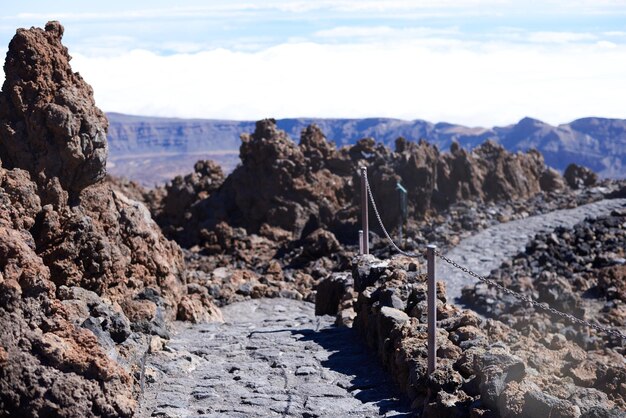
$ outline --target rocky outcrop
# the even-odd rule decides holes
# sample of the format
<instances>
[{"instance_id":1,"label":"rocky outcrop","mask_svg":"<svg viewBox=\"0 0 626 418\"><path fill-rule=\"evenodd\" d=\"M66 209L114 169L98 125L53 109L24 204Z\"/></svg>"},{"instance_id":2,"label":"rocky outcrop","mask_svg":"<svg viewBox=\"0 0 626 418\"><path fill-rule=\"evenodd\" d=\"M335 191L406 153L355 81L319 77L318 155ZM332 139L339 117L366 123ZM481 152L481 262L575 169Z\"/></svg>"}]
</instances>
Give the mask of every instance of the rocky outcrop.
<instances>
[{"instance_id":1,"label":"rocky outcrop","mask_svg":"<svg viewBox=\"0 0 626 418\"><path fill-rule=\"evenodd\" d=\"M0 103L0 156L6 169L19 168L27 170L35 181L43 185L47 179L57 178L64 189L73 194L104 178L107 152L106 134L108 123L102 111L95 106L92 89L78 73L73 73L69 64L70 58L67 49L61 42L64 29L58 22L49 22L45 28L19 29L10 44L4 68L5 76Z\"/></svg>"},{"instance_id":2,"label":"rocky outcrop","mask_svg":"<svg viewBox=\"0 0 626 418\"><path fill-rule=\"evenodd\" d=\"M401 183L408 191L409 216L421 218L462 200L471 199L482 202L526 199L542 191L555 191L564 187L557 172L547 169L540 154L536 152L511 154L495 143L487 142L470 153L453 143L450 153L443 153L423 140L418 143L399 138L394 152L370 138L360 140L353 146L339 149L326 140L320 129L313 125L304 130L299 144L294 143L285 133L277 128L274 119L258 121L254 134L242 136L240 155L242 163L223 183L217 170L199 171L183 179L178 177L168 186L167 197L162 201L176 203L175 210L167 209L166 204L162 204L160 223L167 231L177 231L170 235L187 247L198 245L216 250L212 236L222 222L234 227L243 227L249 233L259 233L264 227L276 230L275 235L296 240L304 239L320 227L332 232L340 242L352 241L356 235L359 198L359 166L367 166L370 184L378 202L397 202L396 184ZM385 225L396 225L400 214L397 204L385 204L380 211ZM205 191L192 185L203 182L221 187L211 187Z\"/></svg>"},{"instance_id":3,"label":"rocky outcrop","mask_svg":"<svg viewBox=\"0 0 626 418\"><path fill-rule=\"evenodd\" d=\"M42 212L41 199L36 193L36 185L30 181L29 173L20 169L8 170L0 168L0 294L0 350L4 355L4 360L0 365L0 416L76 416L83 415L110 416L131 416L136 405L132 389L131 370L123 368L112 358L93 332L83 321L93 318L85 300L79 299L67 304L61 302L57 296L59 289L52 280L51 269L37 251L36 240L30 232ZM110 322L106 325L97 324L98 332L120 342L126 341L130 333ZM93 294L105 306L113 306ZM76 326L74 321L81 322L85 326ZM98 317L105 320L106 316L103 312Z\"/></svg>"},{"instance_id":4,"label":"rocky outcrop","mask_svg":"<svg viewBox=\"0 0 626 418\"><path fill-rule=\"evenodd\" d=\"M6 79L0 98L0 416L82 416L131 417L136 407L136 383L140 376L141 359L153 340L168 337L166 321L177 316L192 320L220 319L219 311L211 302L190 291L185 282L182 253L178 245L164 238L145 206L102 182L106 158L106 119L94 103L91 88L69 67L69 55L61 43L63 28L58 22L49 22L44 29L19 30L10 45L5 66Z\"/></svg>"},{"instance_id":5,"label":"rocky outcrop","mask_svg":"<svg viewBox=\"0 0 626 418\"><path fill-rule=\"evenodd\" d=\"M586 167L575 164L571 164L566 167L564 174L564 177L567 183L571 188L576 189L580 189L586 187L592 186L596 184L598 180L598 176L593 171Z\"/></svg>"},{"instance_id":6,"label":"rocky outcrop","mask_svg":"<svg viewBox=\"0 0 626 418\"><path fill-rule=\"evenodd\" d=\"M345 244L352 244L357 234L360 212L360 184L359 167L367 165L369 182L379 206L382 221L391 229L398 225L400 214L397 185L402 184L408 191L408 215L412 226L405 232L413 246L426 240L458 238L460 232L478 229L483 215L499 220L504 219L500 209L489 210L490 215L474 210L485 203L500 202L518 206L521 212L536 206L528 200L538 194L563 190L564 184L559 174L545 167L538 152L511 154L495 143L487 142L471 153L454 144L450 153L442 153L434 146L424 141L414 142L398 138L395 152L371 138L362 139L353 146L339 149L325 138L321 130L313 125L303 130L299 144L295 143L269 119L257 122L254 133L242 136L240 155L242 164L225 179L216 164L206 161L198 162L195 172L184 177L178 177L165 187L148 194L149 206L166 235L186 247L187 262L193 282L204 288L221 304L252 297L282 295L309 300L314 297L318 281L348 265L354 249L346 249ZM456 219L453 234L445 234L433 224L446 222L440 213L453 207L466 213L462 219ZM226 282L211 273L213 269L233 266L251 281L247 284ZM281 275L267 274L277 266L281 267ZM381 234L372 214L372 231ZM347 311L352 302L348 296L344 304ZM348 314L345 323L352 321ZM296 292L287 292L287 286Z\"/></svg>"},{"instance_id":7,"label":"rocky outcrop","mask_svg":"<svg viewBox=\"0 0 626 418\"><path fill-rule=\"evenodd\" d=\"M197 227L197 222L205 216L198 204L208 198L220 187L224 180L224 175L220 166L210 160L201 160L194 165L194 172L185 176L177 176L162 189L162 197L160 201L154 202L159 206L155 213L155 218L167 236L185 246L193 245L193 238L198 232L192 233L189 223Z\"/></svg>"},{"instance_id":8,"label":"rocky outcrop","mask_svg":"<svg viewBox=\"0 0 626 418\"><path fill-rule=\"evenodd\" d=\"M412 401L412 406L420 416L447 417L472 416L533 417L541 416L584 417L598 416L619 417L626 406L625 394L617 387L625 373L621 354L605 350L586 351L560 333L547 331L526 336L498 321L483 319L473 312L448 304L443 282L437 282L437 363L435 371L429 375L427 371L427 310L425 277L404 267L411 264L411 260L398 258L385 262L367 256L356 259L353 271L354 281L367 285L358 295L354 325L361 333L399 385Z\"/></svg>"}]
</instances>

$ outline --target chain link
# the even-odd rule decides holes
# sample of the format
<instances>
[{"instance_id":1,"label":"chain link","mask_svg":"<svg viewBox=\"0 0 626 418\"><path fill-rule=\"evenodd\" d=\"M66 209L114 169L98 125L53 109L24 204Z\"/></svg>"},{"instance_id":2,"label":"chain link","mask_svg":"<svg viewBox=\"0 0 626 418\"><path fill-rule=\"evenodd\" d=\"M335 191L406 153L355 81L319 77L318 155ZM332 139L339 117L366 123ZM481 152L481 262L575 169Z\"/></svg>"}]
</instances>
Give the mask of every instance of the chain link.
<instances>
[{"instance_id":1,"label":"chain link","mask_svg":"<svg viewBox=\"0 0 626 418\"><path fill-rule=\"evenodd\" d=\"M592 328L605 333L619 338L626 339L626 335L616 330L592 323L563 312L551 307L546 303L542 303L534 300L530 297L519 293L505 287L492 280L478 274L460 265L442 254L437 250L435 250L435 254L441 259L454 267L475 278L487 284L496 288L506 294L514 297L535 307L566 319L572 322Z\"/></svg>"},{"instance_id":2,"label":"chain link","mask_svg":"<svg viewBox=\"0 0 626 418\"><path fill-rule=\"evenodd\" d=\"M482 282L494 287L506 294L512 296L537 308L546 311L575 323L585 326L618 338L626 340L626 336L617 330L592 323L563 312L551 307L546 303L537 302L530 297L514 291L503 286L492 280L478 274L467 268L462 266L440 253L439 250L435 250L436 256L452 266L477 279ZM367 176L365 176L366 187L375 215L382 230L387 239L395 250L401 254L413 258L423 258L423 254L414 253L410 253L403 250L393 241L386 229L379 214Z\"/></svg>"}]
</instances>

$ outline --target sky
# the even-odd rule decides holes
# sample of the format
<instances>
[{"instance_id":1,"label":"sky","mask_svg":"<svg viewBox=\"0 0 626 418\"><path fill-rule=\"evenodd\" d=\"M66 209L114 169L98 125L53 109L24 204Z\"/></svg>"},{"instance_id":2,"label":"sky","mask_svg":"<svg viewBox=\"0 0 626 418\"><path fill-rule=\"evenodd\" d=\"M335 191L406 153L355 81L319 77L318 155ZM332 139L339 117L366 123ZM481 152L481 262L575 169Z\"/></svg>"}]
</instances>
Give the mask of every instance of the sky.
<instances>
[{"instance_id":1,"label":"sky","mask_svg":"<svg viewBox=\"0 0 626 418\"><path fill-rule=\"evenodd\" d=\"M5 49L18 27L44 26L48 20L60 20L66 29L63 40L73 58L71 64L94 89L97 105L105 111L154 116L248 120L295 117L338 118L386 117L456 123L472 126L505 126L528 116L556 125L589 116L626 118L626 0L429 0L255 1L221 0L213 1L109 0L105 2L24 0L3 3L0 13L0 43Z\"/></svg>"}]
</instances>

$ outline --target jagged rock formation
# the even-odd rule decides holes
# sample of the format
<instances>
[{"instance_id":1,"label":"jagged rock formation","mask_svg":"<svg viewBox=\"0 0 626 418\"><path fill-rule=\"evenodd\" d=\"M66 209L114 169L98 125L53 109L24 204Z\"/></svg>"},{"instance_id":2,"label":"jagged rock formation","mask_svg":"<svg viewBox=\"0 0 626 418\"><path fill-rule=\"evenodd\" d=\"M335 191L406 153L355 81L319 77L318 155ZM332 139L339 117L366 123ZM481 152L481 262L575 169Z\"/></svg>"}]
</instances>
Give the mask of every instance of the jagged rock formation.
<instances>
[{"instance_id":1,"label":"jagged rock formation","mask_svg":"<svg viewBox=\"0 0 626 418\"><path fill-rule=\"evenodd\" d=\"M107 121L94 103L91 88L70 68L68 50L60 43L64 28L57 22L49 22L44 29L19 30L10 45L5 66L6 78L0 98L0 416L91 416L124 417L132 415L136 407L134 383L136 368L151 339L168 337L164 321L178 317L191 320L219 319L219 312L209 300L188 290L185 284L182 253L176 244L165 239L145 207L99 181L105 176Z\"/></svg>"},{"instance_id":2,"label":"jagged rock formation","mask_svg":"<svg viewBox=\"0 0 626 418\"><path fill-rule=\"evenodd\" d=\"M44 29L18 30L10 44L4 68L5 76L0 103L0 156L6 169L22 168L30 172L31 178L43 184L47 179L58 178L62 187L70 192L75 193L103 178L105 174L107 147L106 134L108 123L103 113L95 105L92 89L78 73L72 72L69 62L70 58L66 48L60 42L64 28L57 22L49 22Z\"/></svg>"},{"instance_id":3,"label":"jagged rock formation","mask_svg":"<svg viewBox=\"0 0 626 418\"><path fill-rule=\"evenodd\" d=\"M41 209L40 202L27 172L17 169L10 171L0 168L0 199L2 206L0 218L0 350L3 354L0 366L0 416L73 416L93 414L97 416L131 416L136 405L132 392L132 379L130 373L110 358L92 331L73 325L73 311L58 299L49 268L38 254L34 238L28 231ZM79 301L75 303L90 316L89 308ZM124 339L129 335L123 335L117 338Z\"/></svg>"},{"instance_id":4,"label":"jagged rock formation","mask_svg":"<svg viewBox=\"0 0 626 418\"><path fill-rule=\"evenodd\" d=\"M378 202L397 202L396 184L400 182L408 189L409 215L413 217L425 217L434 209L444 209L461 200L493 201L526 199L542 191L549 192L562 189L565 184L557 173L546 167L540 154L535 151L511 154L499 145L489 141L470 152L453 143L450 153L442 153L434 146L424 141L417 143L400 138L396 142L395 152L369 138L360 140L352 147L337 148L326 140L320 129L313 125L303 131L299 145L290 140L285 133L277 128L274 119L258 121L254 134L242 136L240 155L242 163L218 188L199 186L202 182L219 186L222 174L210 169L205 175L198 171L184 179L178 178L169 186L161 208L156 217L167 234L187 247L198 245L216 251L214 235L222 221L233 227L244 227L249 234L272 230L273 235L300 240L319 228L327 229L341 241L353 241L356 234L360 193L358 168L363 165L368 166L370 183ZM398 204L385 204L380 212L386 225L396 225L399 214ZM175 206L175 210L168 209L168 202Z\"/></svg>"},{"instance_id":5,"label":"jagged rock formation","mask_svg":"<svg viewBox=\"0 0 626 418\"><path fill-rule=\"evenodd\" d=\"M162 189L158 189L152 194L161 199L151 204L159 206L155 214L155 219L164 228L164 233L184 246L188 246L192 243L189 236L190 231L182 226L189 219L198 219L203 216L200 203L207 198L220 187L224 180L224 175L220 166L210 160L201 160L194 165L194 172L185 176L177 176Z\"/></svg>"}]
</instances>

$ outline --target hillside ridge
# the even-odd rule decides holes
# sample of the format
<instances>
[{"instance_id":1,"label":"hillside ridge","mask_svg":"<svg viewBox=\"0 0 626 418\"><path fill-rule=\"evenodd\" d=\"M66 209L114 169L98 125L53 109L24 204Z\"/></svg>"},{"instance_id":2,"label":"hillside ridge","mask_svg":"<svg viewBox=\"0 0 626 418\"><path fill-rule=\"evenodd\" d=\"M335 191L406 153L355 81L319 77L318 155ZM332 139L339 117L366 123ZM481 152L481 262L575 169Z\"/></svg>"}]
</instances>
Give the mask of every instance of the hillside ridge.
<instances>
[{"instance_id":1,"label":"hillside ridge","mask_svg":"<svg viewBox=\"0 0 626 418\"><path fill-rule=\"evenodd\" d=\"M542 153L548 165L562 171L571 163L587 166L598 173L601 177L626 178L626 119L612 119L596 117L581 118L571 122L554 126L536 119L526 117L514 124L501 127L470 127L444 122L434 123L418 119L410 121L386 118L343 119L301 118L277 119L277 127L293 138L299 138L302 130L312 123L316 124L330 141L334 141L338 146L352 145L364 137L371 137L391 147L399 136L414 141L424 139L432 143L442 150L448 150L452 142L458 142L463 148L472 149L488 140L502 144L508 151L526 151L534 147ZM116 113L107 113L110 124L108 136L112 162L118 166L120 158L135 154L154 154L183 155L195 153L239 150L240 134L254 130L254 121L240 121L213 119L190 119L135 116ZM111 170L115 174L124 174L122 166ZM225 171L230 171L237 163L232 161Z\"/></svg>"}]
</instances>

